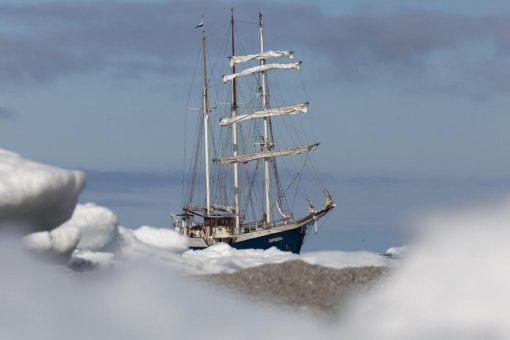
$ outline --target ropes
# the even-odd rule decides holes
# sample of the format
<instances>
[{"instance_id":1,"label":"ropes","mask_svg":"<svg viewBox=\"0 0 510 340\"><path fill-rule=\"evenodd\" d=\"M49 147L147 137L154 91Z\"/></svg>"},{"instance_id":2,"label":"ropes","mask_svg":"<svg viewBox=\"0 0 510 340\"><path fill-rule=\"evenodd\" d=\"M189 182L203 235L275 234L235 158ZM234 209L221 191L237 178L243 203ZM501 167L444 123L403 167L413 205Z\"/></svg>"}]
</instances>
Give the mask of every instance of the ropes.
<instances>
[{"instance_id":1,"label":"ropes","mask_svg":"<svg viewBox=\"0 0 510 340\"><path fill-rule=\"evenodd\" d=\"M196 59L192 77L188 92L188 96L186 102L186 108L190 108L192 93L192 89L193 89L197 71L200 58L202 50L202 46L200 43ZM185 115L184 138L184 149L182 163L183 163L182 170L183 168L182 175L182 183L186 183L186 172L187 150L186 145L187 147L188 114ZM185 189L184 184L181 188L181 201L186 202L189 200L185 199L184 195ZM189 182L189 177L188 180Z\"/></svg>"},{"instance_id":2,"label":"ropes","mask_svg":"<svg viewBox=\"0 0 510 340\"><path fill-rule=\"evenodd\" d=\"M229 25L223 25L207 35L209 39L215 35L221 49L208 48L206 56L210 76L207 87L213 90L210 96L211 108L209 129L211 159L232 156L232 139L231 126L220 127L219 119L231 116L230 106L221 103L230 103L232 92L231 86L222 84L220 75L229 73L228 60L231 34ZM315 193L306 190L310 183L302 179L305 172L311 173L314 180L324 189L324 184L312 163L310 153L303 156L294 156L280 159L270 158L271 185L270 194L272 198L271 212L278 208L280 214L289 212L296 202L298 194L306 199ZM188 113L185 118L185 139L183 163L189 163L183 167L182 179L188 188L182 188L181 196L186 206L203 201L202 177L200 173L203 163L203 133L202 114L194 115L198 122L193 140L188 141ZM264 210L264 182L261 159L247 164L239 163L240 213L242 219L258 221ZM277 115L272 119L267 116L269 149L273 150L278 142L278 150L285 146L306 145L315 142L308 139L306 135L307 126L300 130L297 123L304 120L294 116ZM303 93L307 103L308 98L302 74L298 81L292 82L275 71L270 77L266 76L267 107L279 107L303 101ZM233 206L233 181L232 166L219 166L211 162L211 203L226 206ZM260 89L262 78L260 73L243 78L237 89L237 115L259 111L262 106ZM238 155L261 152L261 137L263 133L263 119L252 119L237 123ZM192 96L198 97L200 92L193 90L202 48L200 47L195 66L187 102L189 108ZM244 55L256 52L256 47L246 51L235 26L237 52ZM221 37L216 36L226 28L226 33ZM287 170L292 170L293 176L287 175ZM288 199L293 196L293 200Z\"/></svg>"}]
</instances>

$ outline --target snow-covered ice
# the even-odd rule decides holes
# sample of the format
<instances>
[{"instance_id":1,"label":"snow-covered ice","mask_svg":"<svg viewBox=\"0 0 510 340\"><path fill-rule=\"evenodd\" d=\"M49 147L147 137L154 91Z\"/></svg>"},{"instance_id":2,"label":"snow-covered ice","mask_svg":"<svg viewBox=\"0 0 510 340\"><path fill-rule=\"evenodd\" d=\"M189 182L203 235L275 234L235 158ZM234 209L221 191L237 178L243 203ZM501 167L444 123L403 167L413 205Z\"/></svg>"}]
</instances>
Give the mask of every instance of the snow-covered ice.
<instances>
[{"instance_id":1,"label":"snow-covered ice","mask_svg":"<svg viewBox=\"0 0 510 340\"><path fill-rule=\"evenodd\" d=\"M98 251L102 250L116 240L118 236L118 228L117 217L110 209L96 205L92 203L88 203L84 204L78 204L70 220L61 225L59 228L73 228L79 230L80 238L77 248L80 249L94 251Z\"/></svg>"},{"instance_id":2,"label":"snow-covered ice","mask_svg":"<svg viewBox=\"0 0 510 340\"><path fill-rule=\"evenodd\" d=\"M267 250L255 249L238 250L222 243L210 247L203 250L194 251L190 250L183 253L182 256L185 259L192 259L203 264L202 269L208 273L231 272L241 269L253 267L264 264L273 263L280 263L286 261L299 259L312 264L341 269L339 268L366 266L391 266L395 261L388 260L376 253L366 251L354 252L330 251L305 252L299 255L281 251L274 247Z\"/></svg>"},{"instance_id":3,"label":"snow-covered ice","mask_svg":"<svg viewBox=\"0 0 510 340\"><path fill-rule=\"evenodd\" d=\"M42 231L33 233L26 236L24 240L27 247L31 250L40 253L45 253L53 255L63 255L65 254L70 255L70 253L76 249L80 240L80 232L77 228L71 227L59 227L51 231Z\"/></svg>"},{"instance_id":4,"label":"snow-covered ice","mask_svg":"<svg viewBox=\"0 0 510 340\"><path fill-rule=\"evenodd\" d=\"M405 246L395 247L391 247L386 250L382 255L383 255L390 258L394 258L398 259L403 257L408 251L408 246L404 245Z\"/></svg>"},{"instance_id":5,"label":"snow-covered ice","mask_svg":"<svg viewBox=\"0 0 510 340\"><path fill-rule=\"evenodd\" d=\"M78 197L85 185L85 177L82 171L70 171L51 166L38 163L25 159L18 155L9 151L0 149L0 230L10 227L11 229L15 227L30 231L50 230L60 225L70 218L77 202Z\"/></svg>"},{"instance_id":6,"label":"snow-covered ice","mask_svg":"<svg viewBox=\"0 0 510 340\"><path fill-rule=\"evenodd\" d=\"M149 226L142 226L132 232L141 242L159 248L174 252L180 252L188 249L188 238L173 231L167 228L160 228Z\"/></svg>"}]
</instances>

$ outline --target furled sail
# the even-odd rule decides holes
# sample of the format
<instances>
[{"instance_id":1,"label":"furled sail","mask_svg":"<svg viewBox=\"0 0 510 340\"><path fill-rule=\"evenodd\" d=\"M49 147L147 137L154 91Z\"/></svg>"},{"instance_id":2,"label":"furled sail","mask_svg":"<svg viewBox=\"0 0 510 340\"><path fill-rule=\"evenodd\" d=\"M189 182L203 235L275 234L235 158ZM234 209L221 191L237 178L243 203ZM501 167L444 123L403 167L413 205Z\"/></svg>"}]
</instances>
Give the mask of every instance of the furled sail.
<instances>
[{"instance_id":1,"label":"furled sail","mask_svg":"<svg viewBox=\"0 0 510 340\"><path fill-rule=\"evenodd\" d=\"M241 76L245 76L257 72L261 72L266 71L272 69L299 69L301 62L293 62L295 63L279 64L277 63L261 65L246 69L240 72L223 76L223 84L234 79Z\"/></svg>"},{"instance_id":2,"label":"furled sail","mask_svg":"<svg viewBox=\"0 0 510 340\"><path fill-rule=\"evenodd\" d=\"M303 103L299 104L272 108L266 110L258 111L233 117L224 118L220 121L220 125L224 126L233 123L235 123L255 118L261 118L282 115L293 115L299 113L305 113L308 111L308 107L309 103Z\"/></svg>"},{"instance_id":3,"label":"furled sail","mask_svg":"<svg viewBox=\"0 0 510 340\"><path fill-rule=\"evenodd\" d=\"M230 57L230 67L233 67L235 64L242 63L254 60L259 60L266 59L272 57L280 57L285 56L289 58L289 59L293 59L293 51L268 51L261 53L257 54L253 54L242 56L234 56Z\"/></svg>"},{"instance_id":4,"label":"furled sail","mask_svg":"<svg viewBox=\"0 0 510 340\"><path fill-rule=\"evenodd\" d=\"M271 150L241 155L218 158L213 160L221 164L244 163L250 161L265 158L300 154L311 150L319 145L319 143L309 145L294 147L275 150Z\"/></svg>"}]
</instances>

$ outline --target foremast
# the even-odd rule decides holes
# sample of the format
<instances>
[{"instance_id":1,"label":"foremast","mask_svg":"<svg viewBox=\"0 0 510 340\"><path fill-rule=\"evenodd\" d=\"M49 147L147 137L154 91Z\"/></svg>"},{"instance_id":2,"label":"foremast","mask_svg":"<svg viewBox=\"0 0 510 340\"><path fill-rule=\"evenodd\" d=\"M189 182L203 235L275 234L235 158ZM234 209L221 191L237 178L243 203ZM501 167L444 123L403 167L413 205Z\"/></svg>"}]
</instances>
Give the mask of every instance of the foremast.
<instances>
[{"instance_id":1,"label":"foremast","mask_svg":"<svg viewBox=\"0 0 510 340\"><path fill-rule=\"evenodd\" d=\"M202 30L202 41L203 63L203 90L202 88L203 104L202 108L203 110L203 119L204 141L204 149L205 167L206 201L206 214L210 215L211 204L210 201L210 194L209 153L209 147L208 124L209 114L208 91L207 71L206 52L206 39L205 30Z\"/></svg>"}]
</instances>

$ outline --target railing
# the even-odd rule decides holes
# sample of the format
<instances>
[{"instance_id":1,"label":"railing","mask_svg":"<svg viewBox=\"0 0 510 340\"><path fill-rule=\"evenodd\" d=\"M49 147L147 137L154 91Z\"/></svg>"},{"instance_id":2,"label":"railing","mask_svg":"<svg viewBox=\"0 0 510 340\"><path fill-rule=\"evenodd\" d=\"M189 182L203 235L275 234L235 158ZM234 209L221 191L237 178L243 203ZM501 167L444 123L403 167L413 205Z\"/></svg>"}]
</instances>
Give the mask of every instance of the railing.
<instances>
[{"instance_id":1,"label":"railing","mask_svg":"<svg viewBox=\"0 0 510 340\"><path fill-rule=\"evenodd\" d=\"M289 220L279 220L271 223L262 222L262 221L247 223L248 224L243 224L241 228L241 233L244 233L259 230L263 230L270 229L275 227L289 224Z\"/></svg>"}]
</instances>

